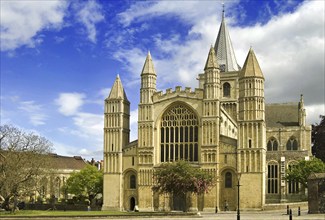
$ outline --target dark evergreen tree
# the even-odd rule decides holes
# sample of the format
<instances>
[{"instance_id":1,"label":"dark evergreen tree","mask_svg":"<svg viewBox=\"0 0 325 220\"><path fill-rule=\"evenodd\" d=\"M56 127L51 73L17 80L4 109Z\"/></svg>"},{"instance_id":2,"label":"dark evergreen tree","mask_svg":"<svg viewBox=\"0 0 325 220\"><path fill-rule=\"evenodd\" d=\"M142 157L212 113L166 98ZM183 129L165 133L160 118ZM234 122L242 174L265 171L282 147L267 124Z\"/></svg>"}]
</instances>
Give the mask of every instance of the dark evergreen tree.
<instances>
[{"instance_id":1,"label":"dark evergreen tree","mask_svg":"<svg viewBox=\"0 0 325 220\"><path fill-rule=\"evenodd\" d=\"M325 115L321 115L320 118L321 118L321 122L318 124L316 124L312 125L312 142L313 146L312 147L312 152L314 156L320 159L324 162L325 162Z\"/></svg>"}]
</instances>

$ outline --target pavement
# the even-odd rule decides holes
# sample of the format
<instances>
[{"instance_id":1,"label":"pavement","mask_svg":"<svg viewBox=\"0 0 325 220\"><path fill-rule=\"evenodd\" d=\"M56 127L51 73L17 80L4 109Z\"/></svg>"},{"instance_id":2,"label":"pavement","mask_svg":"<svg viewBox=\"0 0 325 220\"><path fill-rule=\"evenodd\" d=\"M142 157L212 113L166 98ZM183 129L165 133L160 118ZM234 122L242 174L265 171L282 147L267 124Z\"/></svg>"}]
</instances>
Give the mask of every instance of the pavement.
<instances>
[{"instance_id":1,"label":"pavement","mask_svg":"<svg viewBox=\"0 0 325 220\"><path fill-rule=\"evenodd\" d=\"M212 213L206 212L198 213L198 215L190 216L163 216L159 217L145 216L127 216L115 217L117 216L112 217L108 216L90 217L81 217L83 216L75 217L68 216L66 217L42 217L44 216L36 217L21 217L17 218L13 216L9 217L5 217L1 216L0 220L27 219L47 220L51 219L60 220L72 219L89 220L98 219L98 220L102 219L117 220L128 220L133 219L142 220L140 219L149 220L147 219L153 220L176 219L182 220L199 219L204 219L227 220L237 220L237 212L233 211L228 211L226 212ZM240 220L252 220L259 219L266 220L306 220L310 219L317 220L325 220L325 214L308 214L307 211L302 211L300 216L294 212L298 210L293 210L293 214L291 219L289 215L288 215L282 210L273 210L271 211L242 211L240 214Z\"/></svg>"}]
</instances>

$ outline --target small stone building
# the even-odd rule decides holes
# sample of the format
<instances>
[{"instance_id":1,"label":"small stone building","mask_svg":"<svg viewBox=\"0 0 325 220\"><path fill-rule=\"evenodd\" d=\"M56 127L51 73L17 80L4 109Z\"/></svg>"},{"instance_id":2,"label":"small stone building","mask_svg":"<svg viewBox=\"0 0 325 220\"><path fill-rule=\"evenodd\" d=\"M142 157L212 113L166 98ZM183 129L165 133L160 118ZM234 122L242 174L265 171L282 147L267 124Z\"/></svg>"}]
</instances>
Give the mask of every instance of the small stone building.
<instances>
[{"instance_id":1,"label":"small stone building","mask_svg":"<svg viewBox=\"0 0 325 220\"><path fill-rule=\"evenodd\" d=\"M325 173L314 173L309 176L308 181L308 207L309 213L313 214L316 213L325 213Z\"/></svg>"}]
</instances>

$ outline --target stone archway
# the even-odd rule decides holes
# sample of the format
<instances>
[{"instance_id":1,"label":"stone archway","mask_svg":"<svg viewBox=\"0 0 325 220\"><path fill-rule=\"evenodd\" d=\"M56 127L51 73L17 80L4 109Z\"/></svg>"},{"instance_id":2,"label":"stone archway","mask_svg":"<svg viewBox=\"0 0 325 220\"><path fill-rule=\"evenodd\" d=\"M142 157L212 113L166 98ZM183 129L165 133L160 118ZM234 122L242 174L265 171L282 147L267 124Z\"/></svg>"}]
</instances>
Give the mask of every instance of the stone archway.
<instances>
[{"instance_id":1,"label":"stone archway","mask_svg":"<svg viewBox=\"0 0 325 220\"><path fill-rule=\"evenodd\" d=\"M135 198L133 197L130 198L130 201L129 206L130 204L129 208L130 206L130 211L133 211L136 204L135 203Z\"/></svg>"},{"instance_id":2,"label":"stone archway","mask_svg":"<svg viewBox=\"0 0 325 220\"><path fill-rule=\"evenodd\" d=\"M236 210L237 206L237 176L235 172L231 169L226 169L221 172L220 192L219 209L223 211L225 211L225 207L227 203L227 206L228 210Z\"/></svg>"}]
</instances>

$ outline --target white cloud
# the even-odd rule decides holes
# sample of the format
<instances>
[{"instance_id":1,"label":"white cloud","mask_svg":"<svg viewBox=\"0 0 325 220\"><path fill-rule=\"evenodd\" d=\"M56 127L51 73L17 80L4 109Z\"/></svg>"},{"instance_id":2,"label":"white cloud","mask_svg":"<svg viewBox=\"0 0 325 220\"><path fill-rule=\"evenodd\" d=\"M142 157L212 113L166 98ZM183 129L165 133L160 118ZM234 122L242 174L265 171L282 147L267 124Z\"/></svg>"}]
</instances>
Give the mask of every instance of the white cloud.
<instances>
[{"instance_id":1,"label":"white cloud","mask_svg":"<svg viewBox=\"0 0 325 220\"><path fill-rule=\"evenodd\" d=\"M288 13L282 12L272 17L268 22L261 24L256 24L246 27L235 26L242 10L231 10L232 17L226 17L231 37L239 65L243 66L248 51L251 45L254 50L265 77L266 103L299 101L300 94L304 94L306 106L324 104L324 80L324 5L322 1L305 1L292 12ZM173 85L177 84L185 86L197 87L198 83L194 80L198 73L202 73L210 45L214 44L220 23L221 13L217 14L216 10L221 12L221 6L211 2L199 2L189 2L183 7L184 3L163 1L149 4L141 3L134 4L127 10L119 15L122 23L126 26L142 22L146 19L162 16L175 16L190 27L188 33L180 39L177 34L168 36L157 35L151 38L155 43L155 48L151 52L157 75L157 86L163 88L167 85ZM115 53L115 58L127 64L133 83L138 82L142 66L145 60L146 52L141 48L135 47L127 50L122 49ZM237 2L231 2L225 6L230 8Z\"/></svg>"},{"instance_id":2,"label":"white cloud","mask_svg":"<svg viewBox=\"0 0 325 220\"><path fill-rule=\"evenodd\" d=\"M307 120L306 118L307 124L311 124L320 123L320 115L325 115L325 105L323 104L316 104L318 105L314 105L306 106L307 116Z\"/></svg>"},{"instance_id":3,"label":"white cloud","mask_svg":"<svg viewBox=\"0 0 325 220\"><path fill-rule=\"evenodd\" d=\"M36 47L34 46L42 42L42 40L38 34L42 29L57 29L61 27L63 23L64 14L68 4L66 1L53 0L51 1L1 1L0 9L1 31L0 35L1 43L1 51L13 50L21 46Z\"/></svg>"},{"instance_id":4,"label":"white cloud","mask_svg":"<svg viewBox=\"0 0 325 220\"><path fill-rule=\"evenodd\" d=\"M30 123L35 126L41 125L45 124L46 119L48 118L47 115L44 114L44 111L42 105L36 104L35 101L23 101L19 103L19 109L24 111L28 115Z\"/></svg>"},{"instance_id":5,"label":"white cloud","mask_svg":"<svg viewBox=\"0 0 325 220\"><path fill-rule=\"evenodd\" d=\"M137 109L130 111L130 131L131 129L130 136L130 141L137 140L138 138L138 109Z\"/></svg>"},{"instance_id":6,"label":"white cloud","mask_svg":"<svg viewBox=\"0 0 325 220\"><path fill-rule=\"evenodd\" d=\"M86 2L82 1L78 3L73 4L73 8L75 9L76 15L76 20L85 26L88 38L91 42L96 43L96 34L97 36L96 24L104 20L104 14L103 14L101 5L99 4L94 0L91 0Z\"/></svg>"},{"instance_id":7,"label":"white cloud","mask_svg":"<svg viewBox=\"0 0 325 220\"><path fill-rule=\"evenodd\" d=\"M78 112L80 108L84 103L85 95L81 93L61 93L57 99L56 98L55 102L59 107L59 112L66 116L69 116L74 115Z\"/></svg>"}]
</instances>

